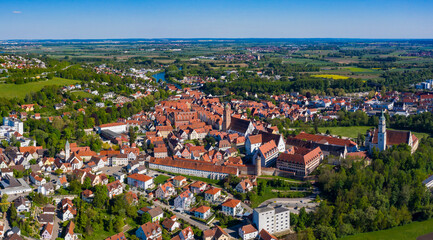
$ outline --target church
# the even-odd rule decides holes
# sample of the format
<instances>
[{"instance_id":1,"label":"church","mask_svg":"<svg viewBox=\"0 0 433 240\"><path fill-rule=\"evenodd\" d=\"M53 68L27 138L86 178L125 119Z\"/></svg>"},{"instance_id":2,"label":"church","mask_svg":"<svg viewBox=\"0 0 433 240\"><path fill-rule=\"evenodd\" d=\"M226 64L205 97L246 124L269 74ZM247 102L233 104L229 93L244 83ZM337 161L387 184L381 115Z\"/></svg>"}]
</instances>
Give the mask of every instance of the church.
<instances>
[{"instance_id":1,"label":"church","mask_svg":"<svg viewBox=\"0 0 433 240\"><path fill-rule=\"evenodd\" d=\"M365 143L371 153L375 147L378 151L383 151L395 145L398 145L402 143L406 143L411 149L412 154L418 149L419 141L417 137L409 131L405 131L389 130L386 129L386 119L384 115L383 110L380 119L378 129L374 129L368 132Z\"/></svg>"},{"instance_id":2,"label":"church","mask_svg":"<svg viewBox=\"0 0 433 240\"><path fill-rule=\"evenodd\" d=\"M231 116L231 112L229 104L226 104L224 108L222 129L224 132L231 133L237 133L242 136L246 136L251 135L255 128L251 121L247 119L243 119Z\"/></svg>"}]
</instances>

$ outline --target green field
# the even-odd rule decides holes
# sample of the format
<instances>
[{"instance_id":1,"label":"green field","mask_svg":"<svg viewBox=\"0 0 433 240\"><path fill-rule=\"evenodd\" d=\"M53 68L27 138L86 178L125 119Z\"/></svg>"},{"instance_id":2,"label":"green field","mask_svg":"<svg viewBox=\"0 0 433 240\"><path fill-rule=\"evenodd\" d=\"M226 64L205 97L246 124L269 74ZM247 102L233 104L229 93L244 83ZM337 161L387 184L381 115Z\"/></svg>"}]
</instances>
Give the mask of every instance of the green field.
<instances>
[{"instance_id":1,"label":"green field","mask_svg":"<svg viewBox=\"0 0 433 240\"><path fill-rule=\"evenodd\" d=\"M321 133L325 133L329 129L331 134L334 135L345 137L353 138L357 138L358 137L358 133L365 134L368 129L373 128L372 126L353 126L351 127L319 127L318 129ZM414 131L411 132L414 133L416 137L420 139L421 138L427 137L430 135L427 133L412 132Z\"/></svg>"},{"instance_id":2,"label":"green field","mask_svg":"<svg viewBox=\"0 0 433 240\"><path fill-rule=\"evenodd\" d=\"M369 73L375 72L375 70L365 68L353 67L349 67L345 68L342 68L342 69L351 71L352 72L356 72L356 73L360 72L364 72Z\"/></svg>"},{"instance_id":3,"label":"green field","mask_svg":"<svg viewBox=\"0 0 433 240\"><path fill-rule=\"evenodd\" d=\"M359 234L342 238L342 240L374 240L378 239L385 240L415 240L417 237L433 232L433 219L421 222L414 222L403 226L397 227L391 229L373 232Z\"/></svg>"},{"instance_id":4,"label":"green field","mask_svg":"<svg viewBox=\"0 0 433 240\"><path fill-rule=\"evenodd\" d=\"M319 127L318 130L322 133L326 133L327 130L329 130L332 135L342 136L345 137L354 138L358 137L358 133L365 134L368 129L373 128L370 126L353 126L351 127Z\"/></svg>"},{"instance_id":5,"label":"green field","mask_svg":"<svg viewBox=\"0 0 433 240\"><path fill-rule=\"evenodd\" d=\"M44 81L25 83L27 84L0 84L0 97L4 97L10 99L15 97L20 98L24 98L28 93L32 92L36 92L40 90L45 86L55 85L62 86L79 83L80 81L75 80L71 80L62 78L54 77L53 79Z\"/></svg>"},{"instance_id":6,"label":"green field","mask_svg":"<svg viewBox=\"0 0 433 240\"><path fill-rule=\"evenodd\" d=\"M170 180L170 177L165 175L161 175L157 176L154 180L154 184L157 185L165 183L169 178Z\"/></svg>"},{"instance_id":7,"label":"green field","mask_svg":"<svg viewBox=\"0 0 433 240\"><path fill-rule=\"evenodd\" d=\"M81 97L82 98L92 98L96 95L93 95L90 93L82 91L74 91L76 92L71 92L71 94L79 98Z\"/></svg>"}]
</instances>

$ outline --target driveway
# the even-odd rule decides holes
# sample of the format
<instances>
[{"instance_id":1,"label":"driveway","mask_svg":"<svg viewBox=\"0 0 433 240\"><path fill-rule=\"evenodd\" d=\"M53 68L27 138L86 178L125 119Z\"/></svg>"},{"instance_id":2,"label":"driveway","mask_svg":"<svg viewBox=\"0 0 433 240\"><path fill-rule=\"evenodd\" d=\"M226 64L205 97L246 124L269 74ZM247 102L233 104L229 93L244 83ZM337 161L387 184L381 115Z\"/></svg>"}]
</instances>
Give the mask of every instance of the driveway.
<instances>
[{"instance_id":1,"label":"driveway","mask_svg":"<svg viewBox=\"0 0 433 240\"><path fill-rule=\"evenodd\" d=\"M174 214L179 218L198 228L203 231L209 229L209 227L203 223L202 223L190 218L190 215L183 213L171 211L170 206L163 203L159 201L154 201L154 204L157 206L161 206L159 207L164 208L170 211Z\"/></svg>"}]
</instances>

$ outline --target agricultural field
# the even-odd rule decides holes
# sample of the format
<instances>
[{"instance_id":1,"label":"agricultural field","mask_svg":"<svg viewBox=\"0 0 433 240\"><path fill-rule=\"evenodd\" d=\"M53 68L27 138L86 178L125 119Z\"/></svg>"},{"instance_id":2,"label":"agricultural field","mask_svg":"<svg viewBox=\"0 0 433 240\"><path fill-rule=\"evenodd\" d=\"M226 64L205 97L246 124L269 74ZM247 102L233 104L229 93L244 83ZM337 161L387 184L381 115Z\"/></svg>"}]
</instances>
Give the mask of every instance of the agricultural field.
<instances>
[{"instance_id":1,"label":"agricultural field","mask_svg":"<svg viewBox=\"0 0 433 240\"><path fill-rule=\"evenodd\" d=\"M311 77L322 78L332 79L336 80L347 79L350 77L334 74L317 74L315 75L311 75Z\"/></svg>"},{"instance_id":2,"label":"agricultural field","mask_svg":"<svg viewBox=\"0 0 433 240\"><path fill-rule=\"evenodd\" d=\"M359 73L373 73L377 71L374 70L365 68L353 67L346 67L341 69L345 70L349 70L350 72Z\"/></svg>"},{"instance_id":3,"label":"agricultural field","mask_svg":"<svg viewBox=\"0 0 433 240\"><path fill-rule=\"evenodd\" d=\"M402 226L396 227L391 229L373 232L357 234L352 236L341 238L341 240L374 240L378 239L385 240L416 240L420 236L433 232L433 219L430 219L422 222L415 222Z\"/></svg>"},{"instance_id":4,"label":"agricultural field","mask_svg":"<svg viewBox=\"0 0 433 240\"><path fill-rule=\"evenodd\" d=\"M24 98L28 93L35 92L40 90L45 86L51 86L53 85L62 86L79 83L81 81L54 77L55 78L49 80L36 82L31 82L23 84L0 84L0 97L4 97L10 99L14 98L15 97L20 98Z\"/></svg>"}]
</instances>

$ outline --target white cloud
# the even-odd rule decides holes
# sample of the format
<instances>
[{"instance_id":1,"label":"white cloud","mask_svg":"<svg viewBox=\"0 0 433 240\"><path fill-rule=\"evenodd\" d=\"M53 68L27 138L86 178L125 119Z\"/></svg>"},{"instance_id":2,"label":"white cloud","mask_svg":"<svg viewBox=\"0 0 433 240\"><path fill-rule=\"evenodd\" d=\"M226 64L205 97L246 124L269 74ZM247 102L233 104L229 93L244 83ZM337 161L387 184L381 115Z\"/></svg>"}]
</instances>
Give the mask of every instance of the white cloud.
<instances>
[{"instance_id":1,"label":"white cloud","mask_svg":"<svg viewBox=\"0 0 433 240\"><path fill-rule=\"evenodd\" d=\"M19 11L12 11L13 14L21 14L23 12Z\"/></svg>"}]
</instances>

